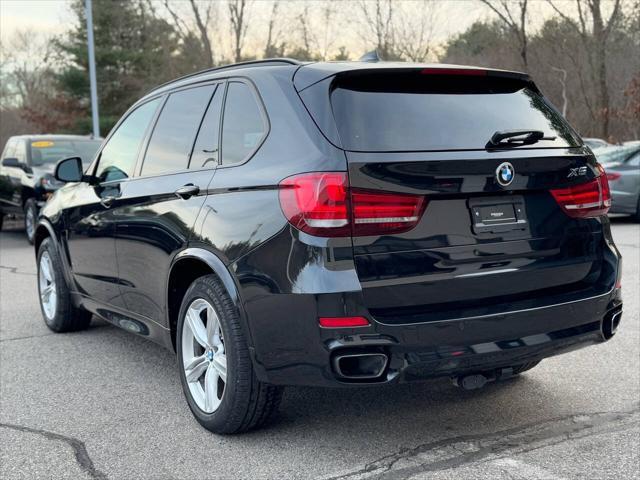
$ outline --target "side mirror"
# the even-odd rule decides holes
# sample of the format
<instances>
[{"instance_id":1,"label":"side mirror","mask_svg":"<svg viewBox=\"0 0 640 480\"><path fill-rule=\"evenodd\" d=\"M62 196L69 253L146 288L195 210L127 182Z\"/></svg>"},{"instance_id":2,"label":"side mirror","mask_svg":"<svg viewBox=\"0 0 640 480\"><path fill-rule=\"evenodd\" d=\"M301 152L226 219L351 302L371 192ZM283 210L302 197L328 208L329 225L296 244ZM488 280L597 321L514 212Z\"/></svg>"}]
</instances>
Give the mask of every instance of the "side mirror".
<instances>
[{"instance_id":1,"label":"side mirror","mask_svg":"<svg viewBox=\"0 0 640 480\"><path fill-rule=\"evenodd\" d=\"M65 182L81 182L87 178L83 175L83 167L81 157L71 157L59 161L56 166L55 171L55 178L60 181Z\"/></svg>"},{"instance_id":2,"label":"side mirror","mask_svg":"<svg viewBox=\"0 0 640 480\"><path fill-rule=\"evenodd\" d=\"M17 158L13 157L7 157L2 160L2 166L7 167L19 168L23 169L23 165Z\"/></svg>"}]
</instances>

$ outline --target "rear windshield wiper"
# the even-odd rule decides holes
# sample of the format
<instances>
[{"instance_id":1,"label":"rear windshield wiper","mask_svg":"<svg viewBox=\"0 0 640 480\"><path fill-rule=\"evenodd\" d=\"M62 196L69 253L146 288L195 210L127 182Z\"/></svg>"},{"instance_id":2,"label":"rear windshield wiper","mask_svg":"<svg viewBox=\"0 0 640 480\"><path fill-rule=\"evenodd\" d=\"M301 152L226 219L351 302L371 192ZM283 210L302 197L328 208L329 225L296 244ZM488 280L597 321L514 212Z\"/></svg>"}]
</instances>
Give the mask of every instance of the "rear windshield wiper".
<instances>
[{"instance_id":1,"label":"rear windshield wiper","mask_svg":"<svg viewBox=\"0 0 640 480\"><path fill-rule=\"evenodd\" d=\"M495 148L514 147L533 144L541 140L555 140L557 137L545 137L544 132L537 130L510 130L506 131L498 131L494 133L489 141L484 148L490 149Z\"/></svg>"}]
</instances>

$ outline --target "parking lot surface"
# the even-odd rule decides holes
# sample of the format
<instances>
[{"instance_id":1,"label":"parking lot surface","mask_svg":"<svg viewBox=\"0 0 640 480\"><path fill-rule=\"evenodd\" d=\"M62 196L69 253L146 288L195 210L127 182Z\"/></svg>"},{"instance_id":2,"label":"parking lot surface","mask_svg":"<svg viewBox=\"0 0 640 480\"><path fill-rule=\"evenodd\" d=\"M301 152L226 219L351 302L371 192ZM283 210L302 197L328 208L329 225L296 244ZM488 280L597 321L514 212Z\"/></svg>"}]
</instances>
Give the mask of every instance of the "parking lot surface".
<instances>
[{"instance_id":1,"label":"parking lot surface","mask_svg":"<svg viewBox=\"0 0 640 480\"><path fill-rule=\"evenodd\" d=\"M640 474L640 226L626 219L613 219L613 235L623 256L624 314L619 332L610 342L543 361L539 366L516 379L490 385L479 391L465 392L444 379L417 384L360 389L289 388L285 393L278 421L267 428L244 435L223 437L210 434L196 423L183 399L174 354L156 345L96 319L88 331L57 335L45 328L38 305L34 254L18 222L6 222L0 237L0 479L40 478L153 479L265 478L508 479L638 478Z\"/></svg>"}]
</instances>

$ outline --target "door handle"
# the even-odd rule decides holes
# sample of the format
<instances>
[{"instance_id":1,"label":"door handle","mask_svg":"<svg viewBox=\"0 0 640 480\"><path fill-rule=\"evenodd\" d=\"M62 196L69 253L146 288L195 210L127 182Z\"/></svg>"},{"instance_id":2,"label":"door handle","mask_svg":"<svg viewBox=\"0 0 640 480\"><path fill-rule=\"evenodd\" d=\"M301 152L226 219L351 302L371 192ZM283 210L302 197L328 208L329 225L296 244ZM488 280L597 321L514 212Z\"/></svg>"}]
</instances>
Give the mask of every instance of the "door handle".
<instances>
[{"instance_id":1,"label":"door handle","mask_svg":"<svg viewBox=\"0 0 640 480\"><path fill-rule=\"evenodd\" d=\"M179 197L186 200L193 196L197 195L200 191L200 189L197 185L191 184L187 184L177 189L174 193Z\"/></svg>"},{"instance_id":2,"label":"door handle","mask_svg":"<svg viewBox=\"0 0 640 480\"><path fill-rule=\"evenodd\" d=\"M116 198L115 196L106 196L102 198L101 197L100 203L106 208L107 208L111 207Z\"/></svg>"}]
</instances>

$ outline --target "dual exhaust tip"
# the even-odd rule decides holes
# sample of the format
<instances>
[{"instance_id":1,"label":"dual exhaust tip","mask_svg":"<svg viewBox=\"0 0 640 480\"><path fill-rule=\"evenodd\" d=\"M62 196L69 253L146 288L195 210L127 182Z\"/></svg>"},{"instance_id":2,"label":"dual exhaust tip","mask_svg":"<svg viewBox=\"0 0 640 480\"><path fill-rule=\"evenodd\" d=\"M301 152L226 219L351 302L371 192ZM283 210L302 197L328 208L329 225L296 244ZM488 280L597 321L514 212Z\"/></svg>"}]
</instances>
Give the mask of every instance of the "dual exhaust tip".
<instances>
[{"instance_id":1,"label":"dual exhaust tip","mask_svg":"<svg viewBox=\"0 0 640 480\"><path fill-rule=\"evenodd\" d=\"M370 381L381 380L386 372L389 362L389 356L385 353L381 351L373 352L359 352L348 351L334 355L332 363L334 371L340 379L352 381ZM603 319L601 326L601 335L606 340L610 339L617 331L622 315L622 308L609 312ZM474 389L481 388L489 379L482 375L470 375L457 379L461 387L467 389Z\"/></svg>"},{"instance_id":2,"label":"dual exhaust tip","mask_svg":"<svg viewBox=\"0 0 640 480\"><path fill-rule=\"evenodd\" d=\"M333 368L338 377L347 380L367 380L371 381L381 379L385 373L389 362L389 358L387 354L380 352L370 352L366 353L340 353L334 356L333 361Z\"/></svg>"}]
</instances>

